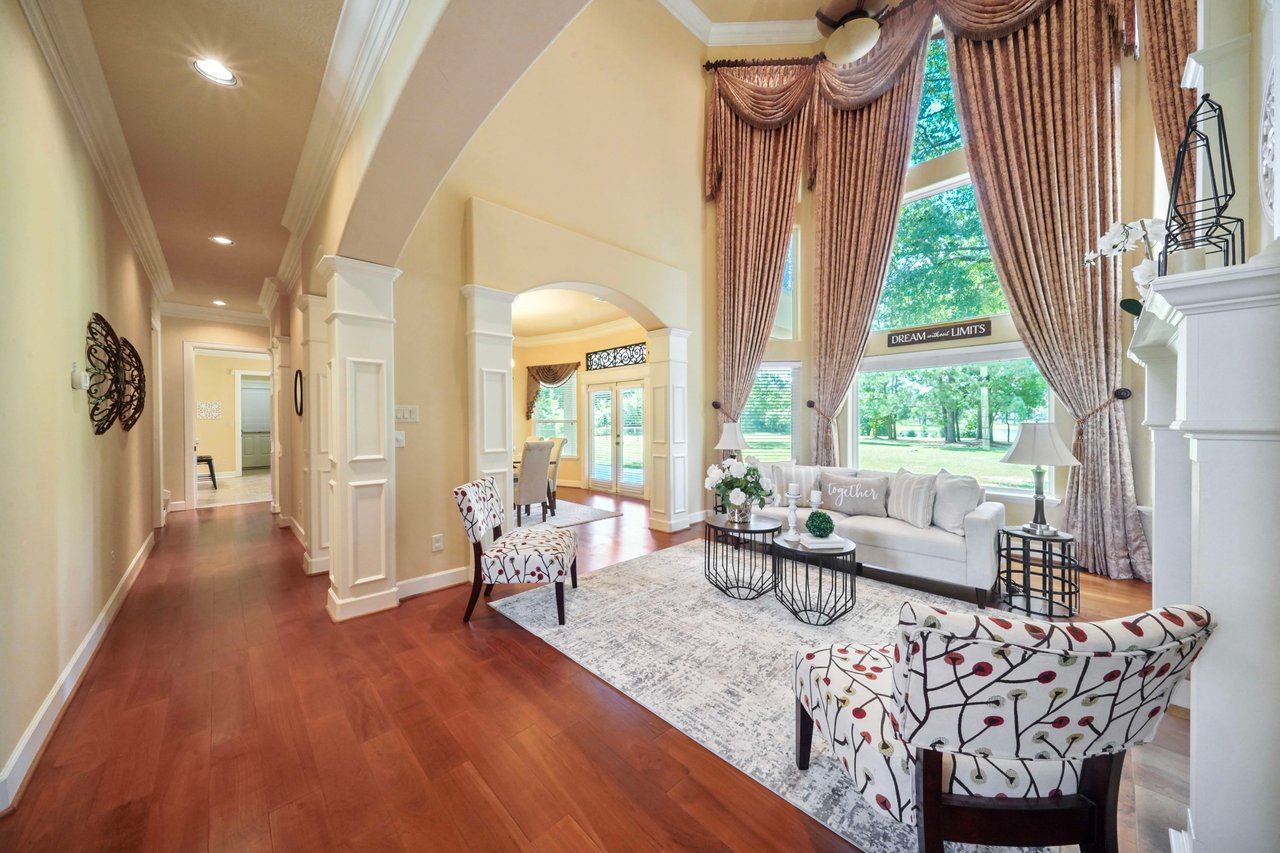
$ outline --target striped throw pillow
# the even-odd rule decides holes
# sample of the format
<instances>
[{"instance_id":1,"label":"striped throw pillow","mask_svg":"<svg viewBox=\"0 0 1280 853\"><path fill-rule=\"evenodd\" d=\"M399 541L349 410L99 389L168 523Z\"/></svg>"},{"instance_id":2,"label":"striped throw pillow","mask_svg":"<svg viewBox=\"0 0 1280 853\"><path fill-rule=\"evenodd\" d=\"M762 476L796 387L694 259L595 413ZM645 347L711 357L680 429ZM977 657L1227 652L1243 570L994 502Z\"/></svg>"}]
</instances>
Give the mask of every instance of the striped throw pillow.
<instances>
[{"instance_id":1,"label":"striped throw pillow","mask_svg":"<svg viewBox=\"0 0 1280 853\"><path fill-rule=\"evenodd\" d=\"M936 475L920 475L912 473L901 467L896 476L888 497L888 515L906 522L918 528L927 528L931 525L935 498L936 482Z\"/></svg>"}]
</instances>

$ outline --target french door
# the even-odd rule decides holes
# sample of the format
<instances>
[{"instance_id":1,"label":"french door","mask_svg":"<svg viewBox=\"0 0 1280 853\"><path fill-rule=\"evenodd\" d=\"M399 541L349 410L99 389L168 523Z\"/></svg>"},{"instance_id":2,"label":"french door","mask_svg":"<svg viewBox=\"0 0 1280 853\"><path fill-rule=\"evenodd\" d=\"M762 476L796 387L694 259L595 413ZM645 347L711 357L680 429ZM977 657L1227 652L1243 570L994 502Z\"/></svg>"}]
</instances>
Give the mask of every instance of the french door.
<instances>
[{"instance_id":1,"label":"french door","mask_svg":"<svg viewBox=\"0 0 1280 853\"><path fill-rule=\"evenodd\" d=\"M588 407L590 415L589 470L589 484L592 489L642 495L645 484L644 384L637 381L588 386Z\"/></svg>"}]
</instances>

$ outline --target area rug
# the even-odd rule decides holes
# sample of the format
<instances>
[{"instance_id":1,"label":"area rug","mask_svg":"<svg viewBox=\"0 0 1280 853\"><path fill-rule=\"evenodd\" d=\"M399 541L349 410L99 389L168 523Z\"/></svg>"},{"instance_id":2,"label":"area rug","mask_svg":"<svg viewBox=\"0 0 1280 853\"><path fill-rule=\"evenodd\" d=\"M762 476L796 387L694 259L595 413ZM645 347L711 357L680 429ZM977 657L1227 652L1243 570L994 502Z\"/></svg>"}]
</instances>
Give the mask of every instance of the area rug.
<instances>
[{"instance_id":1,"label":"area rug","mask_svg":"<svg viewBox=\"0 0 1280 853\"><path fill-rule=\"evenodd\" d=\"M557 501L557 510L554 516L548 514L547 523L559 528L566 528L604 519L619 517L622 513L614 511L601 509L561 499ZM534 507L533 519L540 519L540 512Z\"/></svg>"},{"instance_id":2,"label":"area rug","mask_svg":"<svg viewBox=\"0 0 1280 853\"><path fill-rule=\"evenodd\" d=\"M818 629L795 620L770 594L753 601L732 600L709 585L703 577L703 543L696 540L582 576L578 590L566 590L566 626L557 626L552 586L542 586L489 604L494 608L865 851L880 853L917 850L916 831L877 813L863 801L817 734L810 770L800 772L794 764L794 724L793 663L796 650L846 640L875 645L890 642L902 602L908 599L962 611L975 608L955 600L859 577L855 610L831 626ZM948 849L991 849L948 844Z\"/></svg>"}]
</instances>

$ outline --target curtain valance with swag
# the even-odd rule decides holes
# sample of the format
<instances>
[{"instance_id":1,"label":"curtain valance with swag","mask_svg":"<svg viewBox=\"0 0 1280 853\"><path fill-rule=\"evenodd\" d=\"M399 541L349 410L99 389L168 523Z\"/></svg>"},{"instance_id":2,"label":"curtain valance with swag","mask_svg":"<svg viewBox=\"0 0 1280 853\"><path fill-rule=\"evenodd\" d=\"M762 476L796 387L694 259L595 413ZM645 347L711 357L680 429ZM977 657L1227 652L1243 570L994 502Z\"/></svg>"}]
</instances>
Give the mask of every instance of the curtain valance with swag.
<instances>
[{"instance_id":1,"label":"curtain valance with swag","mask_svg":"<svg viewBox=\"0 0 1280 853\"><path fill-rule=\"evenodd\" d=\"M526 405L526 420L532 419L537 398L542 386L556 387L567 381L580 366L580 362L540 365L532 365L527 367Z\"/></svg>"},{"instance_id":2,"label":"curtain valance with swag","mask_svg":"<svg viewBox=\"0 0 1280 853\"><path fill-rule=\"evenodd\" d=\"M1133 47L1137 0L907 0L885 16L876 47L854 63L837 67L823 59L712 63L705 169L705 195L717 202L720 400L722 420L738 420L759 368L774 319L802 164L815 194L814 339L815 463L836 463L832 415L856 373L886 274L919 102L924 52L936 14L947 31L959 112L980 212L1015 324L1052 389L1080 421L1075 451L1083 464L1072 471L1066 499L1066 526L1080 537L1082 562L1092 570L1118 577L1150 578L1150 557L1137 517L1124 411L1119 405L1094 411L1120 382L1119 266L1107 260L1087 271L1081 257L1118 214L1116 69L1121 51ZM1182 0L1142 0L1156 21ZM1152 52L1179 50L1186 40L1150 38ZM1155 59L1171 67L1183 57Z\"/></svg>"}]
</instances>

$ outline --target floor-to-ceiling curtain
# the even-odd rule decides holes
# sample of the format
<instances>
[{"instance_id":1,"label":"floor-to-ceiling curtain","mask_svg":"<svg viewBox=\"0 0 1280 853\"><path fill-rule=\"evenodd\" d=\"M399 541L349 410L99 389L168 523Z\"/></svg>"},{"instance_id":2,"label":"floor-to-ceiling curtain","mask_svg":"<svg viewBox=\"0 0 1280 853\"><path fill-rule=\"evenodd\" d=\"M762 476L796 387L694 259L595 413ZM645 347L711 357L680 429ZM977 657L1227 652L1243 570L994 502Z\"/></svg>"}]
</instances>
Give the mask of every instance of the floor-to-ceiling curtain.
<instances>
[{"instance_id":1,"label":"floor-to-ceiling curtain","mask_svg":"<svg viewBox=\"0 0 1280 853\"><path fill-rule=\"evenodd\" d=\"M1188 117L1198 104L1196 90L1181 88L1181 81L1187 56L1196 49L1197 31L1196 0L1140 0L1138 8L1140 27L1140 51L1144 60L1158 139L1166 178L1171 184L1178 148L1184 136ZM1189 200L1194 197L1193 181L1190 174L1184 184L1185 189L1181 200ZM1189 161L1185 168L1194 169L1194 163Z\"/></svg>"},{"instance_id":2,"label":"floor-to-ceiling curtain","mask_svg":"<svg viewBox=\"0 0 1280 853\"><path fill-rule=\"evenodd\" d=\"M862 356L880 297L895 234L920 100L924 57L933 16L931 4L916 0L899 8L884 24L880 40L870 54L847 66L820 65L817 70L820 96L815 107L816 134L812 178L815 204L813 336L814 463L834 466L838 461L834 416L851 383Z\"/></svg>"},{"instance_id":3,"label":"floor-to-ceiling curtain","mask_svg":"<svg viewBox=\"0 0 1280 853\"><path fill-rule=\"evenodd\" d=\"M717 202L718 353L720 414L723 419L737 421L751 391L775 318L797 196L802 156L811 139L814 63L806 61L786 64L721 66L714 70L707 118L706 197Z\"/></svg>"},{"instance_id":4,"label":"floor-to-ceiling curtain","mask_svg":"<svg viewBox=\"0 0 1280 853\"><path fill-rule=\"evenodd\" d=\"M1137 513L1124 407L1106 404L1120 385L1122 360L1119 265L1108 260L1086 268L1080 259L1118 215L1118 65L1122 42L1114 17L1116 4L1084 0L1061 0L1036 4L1023 0L942 0L938 11L948 29L958 111L977 201L999 276L1021 337L1047 381L1078 422L1074 452L1082 465L1072 470L1065 501L1066 527L1078 537L1082 565L1115 578L1151 578L1150 556ZM1028 13L1019 18L999 14L1001 5Z\"/></svg>"}]
</instances>

